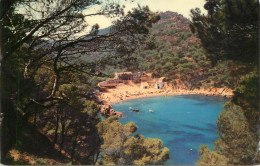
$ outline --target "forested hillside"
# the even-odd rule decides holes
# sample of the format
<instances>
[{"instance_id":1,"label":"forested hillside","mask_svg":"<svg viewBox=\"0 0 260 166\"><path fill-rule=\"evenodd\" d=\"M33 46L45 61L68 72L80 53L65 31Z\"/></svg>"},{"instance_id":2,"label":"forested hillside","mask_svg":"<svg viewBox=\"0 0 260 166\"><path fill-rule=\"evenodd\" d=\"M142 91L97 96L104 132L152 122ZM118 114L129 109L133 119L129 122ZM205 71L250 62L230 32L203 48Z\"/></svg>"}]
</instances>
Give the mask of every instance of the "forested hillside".
<instances>
[{"instance_id":1,"label":"forested hillside","mask_svg":"<svg viewBox=\"0 0 260 166\"><path fill-rule=\"evenodd\" d=\"M136 71L146 70L147 71L153 72L154 76L165 76L175 85L180 83L189 89L193 89L203 87L207 88L218 87L226 87L232 89L234 88L238 81L240 76L246 73L252 67L232 62L234 61L224 59L214 64L210 60L207 56L208 53L206 52L200 43L200 39L190 31L189 26L191 22L182 15L175 12L168 11L159 13L161 19L151 27L151 31L152 35L146 40L146 43L137 48L134 53L126 57L123 57L113 62L117 67L125 70ZM123 64L121 66L117 64Z\"/></svg>"},{"instance_id":2,"label":"forested hillside","mask_svg":"<svg viewBox=\"0 0 260 166\"><path fill-rule=\"evenodd\" d=\"M1 121L1 164L43 164L47 165L54 164L78 164L93 165L97 163L104 164L112 157L115 164L123 157L119 155L123 148L116 149L113 154L103 156L104 151L109 151L109 147L103 146L106 137L106 133L98 131L97 124L101 123L98 114L99 108L98 101L95 97L98 79L103 77L99 69L106 61L99 60L99 62L93 61L93 56L101 52L110 52L116 50L120 45L129 45L136 46L135 41L143 42L137 38L148 34L151 26L159 19L158 14L150 11L148 7L138 7L124 15L123 9L119 4L110 2L106 3L96 0L87 1L83 0L58 0L50 1L46 0L34 1L3 0L0 4L4 6L1 11L1 46L2 50L1 71L1 107L3 115L3 121ZM159 145L158 149L161 153L154 153L147 148L147 154L142 158L133 154L128 153L131 160L126 163L131 163L136 159L147 164L164 163L168 158L168 150ZM99 31L99 25L89 26L84 19L93 15L98 15L119 18L114 23L111 33L105 33L109 30ZM129 135L123 135L117 137L127 152L126 144L132 148L134 144L133 140L144 141L150 141L144 138L140 139L131 138L128 142ZM90 14L84 14L84 10L89 9L95 5L103 5L103 8ZM157 159L146 161L144 157L159 155ZM110 130L115 130L117 126L111 125ZM122 40L128 37L132 40ZM156 144L163 145L158 140Z\"/></svg>"},{"instance_id":3,"label":"forested hillside","mask_svg":"<svg viewBox=\"0 0 260 166\"><path fill-rule=\"evenodd\" d=\"M236 63L230 60L226 59L213 63L210 60L207 53L200 43L200 39L193 34L192 33L189 27L191 22L183 16L175 12L159 12L161 19L157 23L153 24L151 31L152 35L146 38L146 42L135 50L133 54L128 54L119 58L117 55L113 62L110 58L110 66L116 66L116 70L108 66L109 71L117 71L122 70L139 71L144 70L152 72L156 76L165 76L175 85L182 84L185 88L192 89L204 87L204 88L223 87L234 89L240 77L252 69L253 66Z\"/></svg>"},{"instance_id":4,"label":"forested hillside","mask_svg":"<svg viewBox=\"0 0 260 166\"><path fill-rule=\"evenodd\" d=\"M209 76L210 62L206 59L204 50L199 44L199 39L192 35L189 29L189 20L182 16L177 13L171 12L166 12L161 14L160 12L161 20L152 27L152 32L154 35L156 40L153 49L148 47L144 47L139 50L143 59L137 60L142 62L140 67L143 67L149 71L153 71L155 76L165 76L173 81L177 80L181 80L187 87L191 89L200 87L205 81L210 81ZM212 78L217 75L211 74Z\"/></svg>"}]
</instances>

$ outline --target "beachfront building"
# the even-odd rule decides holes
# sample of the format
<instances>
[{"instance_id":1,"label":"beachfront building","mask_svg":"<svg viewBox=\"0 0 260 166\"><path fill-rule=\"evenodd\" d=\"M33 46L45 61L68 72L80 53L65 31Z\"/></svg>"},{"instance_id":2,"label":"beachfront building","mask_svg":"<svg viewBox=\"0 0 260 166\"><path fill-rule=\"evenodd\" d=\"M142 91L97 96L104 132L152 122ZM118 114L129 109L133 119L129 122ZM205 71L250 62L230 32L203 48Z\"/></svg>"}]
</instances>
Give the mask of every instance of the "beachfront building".
<instances>
[{"instance_id":1,"label":"beachfront building","mask_svg":"<svg viewBox=\"0 0 260 166\"><path fill-rule=\"evenodd\" d=\"M164 83L165 77L162 77L158 79L155 84L155 88L158 89L162 89L164 87Z\"/></svg>"},{"instance_id":2,"label":"beachfront building","mask_svg":"<svg viewBox=\"0 0 260 166\"><path fill-rule=\"evenodd\" d=\"M98 82L98 86L101 88L115 88L117 85L119 81L115 79L108 79L105 81L103 81L99 83Z\"/></svg>"},{"instance_id":3,"label":"beachfront building","mask_svg":"<svg viewBox=\"0 0 260 166\"><path fill-rule=\"evenodd\" d=\"M140 80L141 78L141 82L148 82L149 78L146 74L142 74L144 75L141 75Z\"/></svg>"},{"instance_id":4,"label":"beachfront building","mask_svg":"<svg viewBox=\"0 0 260 166\"><path fill-rule=\"evenodd\" d=\"M145 71L141 71L139 72L134 72L136 73L128 72L117 72L115 73L115 77L111 79L106 79L108 80L99 83L98 86L101 88L113 88L120 84L120 83L127 84L129 84L132 80L133 82L134 83L141 83L141 88L146 89L150 88L150 85L154 85L155 83L155 88L160 89L162 89L164 85L163 83L163 79L166 77L162 77L158 80L152 78L152 73L148 73Z\"/></svg>"},{"instance_id":5,"label":"beachfront building","mask_svg":"<svg viewBox=\"0 0 260 166\"><path fill-rule=\"evenodd\" d=\"M142 76L146 76L146 72L145 71L141 71L139 72L133 73L133 79L134 83L140 83L141 82L141 78Z\"/></svg>"},{"instance_id":6,"label":"beachfront building","mask_svg":"<svg viewBox=\"0 0 260 166\"><path fill-rule=\"evenodd\" d=\"M147 71L146 75L150 78L152 78L152 74L154 74L150 72L149 74Z\"/></svg>"},{"instance_id":7,"label":"beachfront building","mask_svg":"<svg viewBox=\"0 0 260 166\"><path fill-rule=\"evenodd\" d=\"M132 80L133 78L133 73L131 72L116 72L115 75L114 79L123 80Z\"/></svg>"},{"instance_id":8,"label":"beachfront building","mask_svg":"<svg viewBox=\"0 0 260 166\"><path fill-rule=\"evenodd\" d=\"M158 89L162 89L164 85L164 83L162 82L158 82L158 80L155 84L155 88Z\"/></svg>"},{"instance_id":9,"label":"beachfront building","mask_svg":"<svg viewBox=\"0 0 260 166\"><path fill-rule=\"evenodd\" d=\"M141 82L141 87L142 89L146 89L150 88L149 84L146 82Z\"/></svg>"},{"instance_id":10,"label":"beachfront building","mask_svg":"<svg viewBox=\"0 0 260 166\"><path fill-rule=\"evenodd\" d=\"M118 85L115 83L108 83L105 81L101 82L97 85L101 88L114 88Z\"/></svg>"},{"instance_id":11,"label":"beachfront building","mask_svg":"<svg viewBox=\"0 0 260 166\"><path fill-rule=\"evenodd\" d=\"M139 72L133 73L133 79L138 79L142 77L140 76L146 76L146 72L145 71L141 71Z\"/></svg>"}]
</instances>

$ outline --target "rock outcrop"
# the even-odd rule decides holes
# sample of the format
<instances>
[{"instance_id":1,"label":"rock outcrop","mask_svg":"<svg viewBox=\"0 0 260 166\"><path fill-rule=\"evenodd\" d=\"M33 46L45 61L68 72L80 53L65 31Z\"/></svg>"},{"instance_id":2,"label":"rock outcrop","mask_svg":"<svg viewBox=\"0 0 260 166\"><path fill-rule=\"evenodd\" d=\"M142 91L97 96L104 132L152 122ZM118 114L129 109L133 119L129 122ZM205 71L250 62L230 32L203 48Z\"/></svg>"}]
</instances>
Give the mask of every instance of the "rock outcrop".
<instances>
[{"instance_id":1,"label":"rock outcrop","mask_svg":"<svg viewBox=\"0 0 260 166\"><path fill-rule=\"evenodd\" d=\"M118 115L116 116L122 117L123 115L123 113L121 112L116 112L112 107L112 105L108 104L104 104L106 105L101 105L101 109L100 112L102 115L109 116Z\"/></svg>"},{"instance_id":2,"label":"rock outcrop","mask_svg":"<svg viewBox=\"0 0 260 166\"><path fill-rule=\"evenodd\" d=\"M201 88L203 89L196 89L192 91L195 92L197 94L203 94L207 96L217 96L231 98L233 95L233 90L226 88L213 88L205 89Z\"/></svg>"}]
</instances>

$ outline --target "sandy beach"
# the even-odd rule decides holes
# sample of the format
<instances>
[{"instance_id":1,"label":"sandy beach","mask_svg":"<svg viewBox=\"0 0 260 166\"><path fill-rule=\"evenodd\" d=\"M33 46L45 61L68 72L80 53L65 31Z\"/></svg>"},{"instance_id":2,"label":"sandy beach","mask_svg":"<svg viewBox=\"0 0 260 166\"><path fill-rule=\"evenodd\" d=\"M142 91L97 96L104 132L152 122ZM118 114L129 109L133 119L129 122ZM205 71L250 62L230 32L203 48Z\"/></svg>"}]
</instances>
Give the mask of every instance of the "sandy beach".
<instances>
[{"instance_id":1,"label":"sandy beach","mask_svg":"<svg viewBox=\"0 0 260 166\"><path fill-rule=\"evenodd\" d=\"M118 103L119 102L136 99L149 97L162 96L181 95L194 94L198 94L210 96L218 96L225 97L229 98L233 96L233 91L229 89L222 88L202 89L188 90L186 89L174 88L167 86L165 88L161 89L156 89L152 87L151 87L147 89L142 89L139 84L123 84L119 85L115 88L108 89L104 92L99 92L97 95L98 99L106 104Z\"/></svg>"}]
</instances>

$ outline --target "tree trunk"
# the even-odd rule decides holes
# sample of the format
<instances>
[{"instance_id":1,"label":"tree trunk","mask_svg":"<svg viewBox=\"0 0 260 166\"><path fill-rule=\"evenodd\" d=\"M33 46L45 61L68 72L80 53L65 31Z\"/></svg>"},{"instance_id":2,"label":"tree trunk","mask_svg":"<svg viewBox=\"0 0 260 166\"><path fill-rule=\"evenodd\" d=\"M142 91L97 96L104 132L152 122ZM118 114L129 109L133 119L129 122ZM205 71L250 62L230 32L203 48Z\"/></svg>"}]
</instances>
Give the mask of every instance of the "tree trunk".
<instances>
[{"instance_id":1,"label":"tree trunk","mask_svg":"<svg viewBox=\"0 0 260 166\"><path fill-rule=\"evenodd\" d=\"M37 111L35 107L34 109L34 127L36 127L37 117Z\"/></svg>"},{"instance_id":2,"label":"tree trunk","mask_svg":"<svg viewBox=\"0 0 260 166\"><path fill-rule=\"evenodd\" d=\"M65 131L65 123L61 115L60 121L61 119L62 129L61 134L61 138L60 151L61 152L63 148L64 143Z\"/></svg>"},{"instance_id":3,"label":"tree trunk","mask_svg":"<svg viewBox=\"0 0 260 166\"><path fill-rule=\"evenodd\" d=\"M77 144L78 130L78 125L76 125L75 137L74 135L75 138L72 146L71 160L72 160L73 163L74 154L75 156L75 151Z\"/></svg>"},{"instance_id":4,"label":"tree trunk","mask_svg":"<svg viewBox=\"0 0 260 166\"><path fill-rule=\"evenodd\" d=\"M98 137L98 143L96 155L96 159L94 154L93 157L93 165L96 165L97 161L99 157L100 152L99 148L100 150L101 140L99 136Z\"/></svg>"},{"instance_id":5,"label":"tree trunk","mask_svg":"<svg viewBox=\"0 0 260 166\"><path fill-rule=\"evenodd\" d=\"M54 147L57 140L58 131L59 123L59 114L58 116L59 112L58 109L60 108L58 108L56 112L56 125L54 138L53 143L53 145Z\"/></svg>"}]
</instances>

